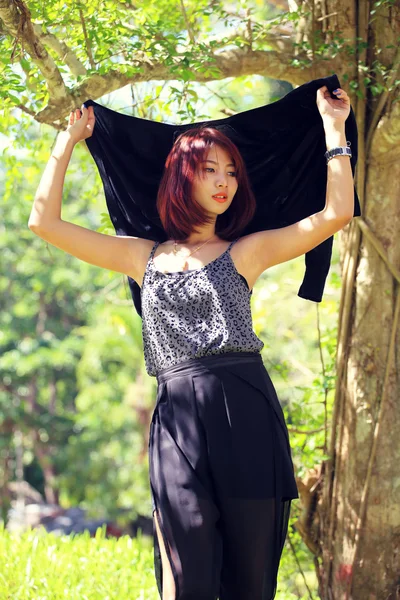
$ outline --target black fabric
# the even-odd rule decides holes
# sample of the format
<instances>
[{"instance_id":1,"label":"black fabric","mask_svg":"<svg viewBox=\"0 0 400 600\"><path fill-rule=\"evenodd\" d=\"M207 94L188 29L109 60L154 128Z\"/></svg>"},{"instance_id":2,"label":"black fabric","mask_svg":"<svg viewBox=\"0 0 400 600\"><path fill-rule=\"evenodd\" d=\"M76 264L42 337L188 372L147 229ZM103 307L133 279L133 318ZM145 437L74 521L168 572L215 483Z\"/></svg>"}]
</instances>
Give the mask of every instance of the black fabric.
<instances>
[{"instance_id":1,"label":"black fabric","mask_svg":"<svg viewBox=\"0 0 400 600\"><path fill-rule=\"evenodd\" d=\"M284 414L272 382L259 353L243 352L228 353L191 359L159 371L157 397L150 427L149 446L149 469L153 516L154 566L158 591L162 598L163 570L160 547L154 520L156 514L175 584L176 600L272 600L276 593L278 570L288 528L292 500L299 497Z\"/></svg>"},{"instance_id":2,"label":"black fabric","mask_svg":"<svg viewBox=\"0 0 400 600\"><path fill-rule=\"evenodd\" d=\"M335 74L308 82L291 91L278 101L225 118L180 125L150 121L112 110L89 99L84 103L86 107L93 106L96 122L93 135L85 141L102 178L108 210L117 235L130 235L162 242L168 239L156 210L157 191L163 172L165 161L178 134L194 126L206 123L223 131L238 147L244 159L257 204L256 215L240 235L286 226L323 209L325 205L327 181L326 146L323 124L316 102L316 91L325 84L331 92L342 85ZM333 236L305 254L306 271L297 295L317 303L321 301L331 259ZM352 150L351 167L354 175L358 151L356 119L352 107L345 123L346 139L350 141ZM132 278L128 278L135 309L141 317L140 287ZM354 216L361 216L359 200L354 188Z\"/></svg>"}]
</instances>

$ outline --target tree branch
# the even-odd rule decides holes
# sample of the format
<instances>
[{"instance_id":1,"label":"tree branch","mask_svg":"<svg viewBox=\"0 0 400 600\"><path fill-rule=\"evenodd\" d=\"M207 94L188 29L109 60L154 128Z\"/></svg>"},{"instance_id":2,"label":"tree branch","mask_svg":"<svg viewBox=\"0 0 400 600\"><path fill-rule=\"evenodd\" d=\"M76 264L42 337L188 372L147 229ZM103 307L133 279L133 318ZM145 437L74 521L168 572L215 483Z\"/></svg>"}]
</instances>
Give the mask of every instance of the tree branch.
<instances>
[{"instance_id":1,"label":"tree branch","mask_svg":"<svg viewBox=\"0 0 400 600\"><path fill-rule=\"evenodd\" d=\"M50 48L58 55L59 59L65 63L75 77L82 76L87 74L87 70L81 61L77 57L64 41L60 40L53 34L47 30L43 32L43 26L36 23L32 23L33 30L39 40L40 38L48 48ZM32 116L36 114L25 107L17 106ZM29 77L27 68L26 70L22 64L21 67L24 71L27 78Z\"/></svg>"},{"instance_id":2,"label":"tree branch","mask_svg":"<svg viewBox=\"0 0 400 600\"><path fill-rule=\"evenodd\" d=\"M7 32L17 38L36 64L46 80L50 99L50 104L35 116L37 122L50 124L57 129L63 128L65 119L72 107L78 106L89 98L95 99L130 84L156 80L167 81L177 76L161 59L157 62L143 52L136 52L131 64L137 69L123 74L117 65L112 65L106 74L93 74L72 88L67 88L56 65L44 46L43 40L63 59L74 75L87 74L86 70L71 50L51 33L43 33L40 26L32 23L30 13L22 0L0 0L0 17L4 22ZM253 40L264 38L268 46L275 46L275 51L254 50L250 48L225 48L229 40L224 39L219 48L214 45L210 48L210 55L215 61L209 65L213 67L213 74L197 73L196 80L202 83L226 78L258 74L300 85L308 80L311 71L306 68L299 69L291 65L293 54L293 47L290 37L284 38L281 31L271 29L266 32L262 32L260 37L255 36ZM322 61L314 66L313 77L326 77L326 64ZM179 53L174 59L174 67L178 66L181 59ZM86 48L93 67L94 61L90 47ZM329 68L335 68L333 60Z\"/></svg>"},{"instance_id":3,"label":"tree branch","mask_svg":"<svg viewBox=\"0 0 400 600\"><path fill-rule=\"evenodd\" d=\"M92 69L96 69L96 64L93 55L92 50L88 36L87 31L85 20L84 18L82 9L80 7L79 11L80 19L82 27L82 29L85 41L87 56L88 54L89 61Z\"/></svg>"},{"instance_id":4,"label":"tree branch","mask_svg":"<svg viewBox=\"0 0 400 600\"><path fill-rule=\"evenodd\" d=\"M195 37L190 23L188 17L185 6L183 0L180 0L180 3L182 12L185 22L186 27L189 37L190 40L192 44L195 44Z\"/></svg>"},{"instance_id":5,"label":"tree branch","mask_svg":"<svg viewBox=\"0 0 400 600\"><path fill-rule=\"evenodd\" d=\"M64 41L60 41L56 36L48 31L44 32L42 26L35 23L32 23L33 29L37 37L41 39L47 47L51 48L68 67L74 77L86 75L87 70L82 62L77 57Z\"/></svg>"},{"instance_id":6,"label":"tree branch","mask_svg":"<svg viewBox=\"0 0 400 600\"><path fill-rule=\"evenodd\" d=\"M68 96L68 90L65 85L61 75L53 59L48 53L40 38L39 39L35 33L31 20L31 14L29 10L22 0L0 0L0 18L3 22L6 30L9 34L15 38L13 51L11 57L13 60L19 39L21 41L22 49L29 53L32 59L46 80L50 96L56 100L60 100Z\"/></svg>"},{"instance_id":7,"label":"tree branch","mask_svg":"<svg viewBox=\"0 0 400 600\"><path fill-rule=\"evenodd\" d=\"M70 111L71 101L71 96L74 96L74 106L79 105L89 98L95 99L132 83L145 82L155 80L167 81L172 78L176 79L176 74L171 74L169 67L162 63L155 63L141 53L137 53L134 64L140 68L141 72L132 74L122 73L116 68L111 67L107 74L101 75L94 74L70 91L62 98L43 109L35 118L39 122L54 125L60 119L64 119ZM213 75L206 75L202 73L197 73L196 82L205 82L227 78L259 74L280 80L289 81L295 85L300 85L308 81L309 70L290 66L291 54L286 56L281 53L268 51L248 51L237 48L214 54L215 66L220 73ZM315 66L315 77L326 77L326 65L322 63Z\"/></svg>"}]
</instances>

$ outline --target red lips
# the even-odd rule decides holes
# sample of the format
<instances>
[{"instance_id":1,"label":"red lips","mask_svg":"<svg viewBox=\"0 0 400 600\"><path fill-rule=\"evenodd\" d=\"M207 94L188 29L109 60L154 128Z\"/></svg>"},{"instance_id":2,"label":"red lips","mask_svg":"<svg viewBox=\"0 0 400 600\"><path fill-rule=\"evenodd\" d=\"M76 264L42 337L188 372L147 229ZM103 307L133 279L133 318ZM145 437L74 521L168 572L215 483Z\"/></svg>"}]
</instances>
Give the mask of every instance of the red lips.
<instances>
[{"instance_id":1,"label":"red lips","mask_svg":"<svg viewBox=\"0 0 400 600\"><path fill-rule=\"evenodd\" d=\"M225 194L217 194L212 196L214 200L216 200L218 202L225 202L227 199L227 195ZM221 198L215 197L217 196L222 196Z\"/></svg>"}]
</instances>

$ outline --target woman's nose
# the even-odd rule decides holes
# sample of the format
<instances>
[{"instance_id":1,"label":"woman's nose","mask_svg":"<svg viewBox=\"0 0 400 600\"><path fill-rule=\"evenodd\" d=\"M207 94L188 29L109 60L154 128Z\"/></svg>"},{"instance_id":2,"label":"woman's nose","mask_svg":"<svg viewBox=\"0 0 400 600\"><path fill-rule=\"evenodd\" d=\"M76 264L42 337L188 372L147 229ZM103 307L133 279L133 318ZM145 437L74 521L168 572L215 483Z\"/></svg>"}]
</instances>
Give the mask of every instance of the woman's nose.
<instances>
[{"instance_id":1,"label":"woman's nose","mask_svg":"<svg viewBox=\"0 0 400 600\"><path fill-rule=\"evenodd\" d=\"M225 175L221 175L217 177L217 186L220 187L226 187L227 185L227 178Z\"/></svg>"}]
</instances>

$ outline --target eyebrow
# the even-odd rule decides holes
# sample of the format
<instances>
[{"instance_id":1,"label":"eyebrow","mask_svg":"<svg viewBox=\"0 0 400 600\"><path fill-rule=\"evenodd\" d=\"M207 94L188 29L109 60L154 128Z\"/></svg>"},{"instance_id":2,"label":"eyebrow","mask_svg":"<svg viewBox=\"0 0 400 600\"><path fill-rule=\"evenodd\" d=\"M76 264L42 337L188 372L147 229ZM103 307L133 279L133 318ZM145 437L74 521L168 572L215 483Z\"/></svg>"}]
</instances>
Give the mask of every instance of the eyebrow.
<instances>
[{"instance_id":1,"label":"eyebrow","mask_svg":"<svg viewBox=\"0 0 400 600\"><path fill-rule=\"evenodd\" d=\"M202 163L206 162L210 162L215 164L219 164L215 161L210 159L205 160L201 161ZM236 166L232 163L227 163L226 166L234 166L232 167Z\"/></svg>"}]
</instances>

